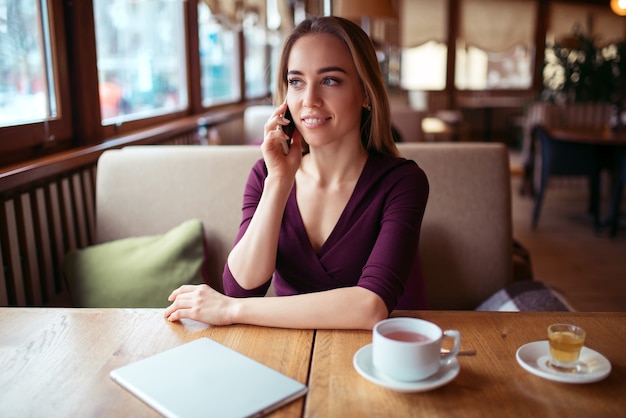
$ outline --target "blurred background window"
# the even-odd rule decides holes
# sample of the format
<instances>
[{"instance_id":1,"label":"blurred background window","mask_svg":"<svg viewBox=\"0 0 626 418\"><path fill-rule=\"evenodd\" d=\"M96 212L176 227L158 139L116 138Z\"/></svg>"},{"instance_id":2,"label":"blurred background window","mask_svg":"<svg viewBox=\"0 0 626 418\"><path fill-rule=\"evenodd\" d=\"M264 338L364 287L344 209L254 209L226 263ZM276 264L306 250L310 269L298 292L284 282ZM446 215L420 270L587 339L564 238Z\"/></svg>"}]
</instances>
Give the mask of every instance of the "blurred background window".
<instances>
[{"instance_id":1,"label":"blurred background window","mask_svg":"<svg viewBox=\"0 0 626 418\"><path fill-rule=\"evenodd\" d=\"M47 4L46 0L0 0L0 126L8 126L45 121L58 116L57 102L51 56L50 27Z\"/></svg>"},{"instance_id":2,"label":"blurred background window","mask_svg":"<svg viewBox=\"0 0 626 418\"><path fill-rule=\"evenodd\" d=\"M267 38L267 32L265 28L265 23L261 18L257 11L250 11L245 14L243 22L243 30L245 42L245 59L244 63L246 98L254 98L266 96L269 91L269 80L271 72L269 62L270 53L271 53Z\"/></svg>"},{"instance_id":3,"label":"blurred background window","mask_svg":"<svg viewBox=\"0 0 626 418\"><path fill-rule=\"evenodd\" d=\"M521 0L461 0L459 35L456 45L455 85L458 89L477 90L500 89L526 89L531 87L532 79L534 48L534 37L537 5L535 1Z\"/></svg>"},{"instance_id":4,"label":"blurred background window","mask_svg":"<svg viewBox=\"0 0 626 418\"><path fill-rule=\"evenodd\" d=\"M445 89L446 83L447 48L445 44L437 41L429 41L424 44L413 48L406 48L402 51L401 66L401 87L408 90L441 90Z\"/></svg>"},{"instance_id":5,"label":"blurred background window","mask_svg":"<svg viewBox=\"0 0 626 418\"><path fill-rule=\"evenodd\" d=\"M447 26L448 0L427 0L417 1L405 0L400 3L401 7L399 15L401 20L400 35L402 51L401 56L400 87L409 90L442 90L446 88L447 42Z\"/></svg>"},{"instance_id":6,"label":"blurred background window","mask_svg":"<svg viewBox=\"0 0 626 418\"><path fill-rule=\"evenodd\" d=\"M187 85L186 49L183 2L166 0L93 0L96 35L97 61L102 124L107 125L159 115L188 108Z\"/></svg>"},{"instance_id":7,"label":"blurred background window","mask_svg":"<svg viewBox=\"0 0 626 418\"><path fill-rule=\"evenodd\" d=\"M532 54L527 46L517 45L510 49L500 52L492 52L466 44L461 40L457 43L456 60L456 69L455 80L457 88L471 90L508 89L526 89L531 87L532 81Z\"/></svg>"},{"instance_id":8,"label":"blurred background window","mask_svg":"<svg viewBox=\"0 0 626 418\"><path fill-rule=\"evenodd\" d=\"M203 107L236 101L241 97L239 64L239 46L237 32L232 23L222 15L216 15L205 2L198 2L198 28L201 75L202 103Z\"/></svg>"}]
</instances>

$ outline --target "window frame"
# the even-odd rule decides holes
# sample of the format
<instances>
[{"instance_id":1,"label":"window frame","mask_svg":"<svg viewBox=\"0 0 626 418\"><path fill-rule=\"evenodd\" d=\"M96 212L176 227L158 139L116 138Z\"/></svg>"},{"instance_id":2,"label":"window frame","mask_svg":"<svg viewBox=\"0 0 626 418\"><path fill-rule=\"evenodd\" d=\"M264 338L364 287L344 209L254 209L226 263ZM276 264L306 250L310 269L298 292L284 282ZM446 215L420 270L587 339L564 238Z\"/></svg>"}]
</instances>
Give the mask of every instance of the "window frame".
<instances>
[{"instance_id":1,"label":"window frame","mask_svg":"<svg viewBox=\"0 0 626 418\"><path fill-rule=\"evenodd\" d=\"M102 125L99 96L95 25L93 4L91 0L70 2L63 0L44 0L48 7L53 73L51 77L55 80L58 111L57 117L45 121L0 127L0 172L28 161L76 148L96 145L133 132L150 128L188 116L204 114L213 110L243 103L245 99L244 66L242 47L237 56L240 75L240 97L235 100L208 106L202 104L200 80L200 56L198 38L197 4L200 0L181 0L184 15L187 83L188 108L167 113L124 122L118 125ZM243 46L243 32L239 30L236 35Z\"/></svg>"},{"instance_id":2,"label":"window frame","mask_svg":"<svg viewBox=\"0 0 626 418\"><path fill-rule=\"evenodd\" d=\"M85 119L80 120L92 120L96 123L82 124L77 133L79 145L92 145L135 131L175 120L197 112L191 93L195 91L191 78L192 74L190 70L195 60L199 60L199 53L191 49L190 35L191 31L190 22L196 22L190 16L191 10L190 3L196 4L196 0L183 1L183 10L185 30L185 47L187 51L187 62L185 68L187 73L188 107L174 112L126 121L120 124L102 125L101 120L97 60L94 13L92 0L78 2L81 3L88 3L89 11L83 10L78 15L81 19L72 26L78 32L82 33L88 28L77 26L81 24L88 26L89 32L88 43L82 44L80 50L90 51L88 68L80 68L84 72L89 72L90 91L95 91L95 93L89 93L85 91L76 98L87 106L79 106L79 109L96 109L88 114L82 115ZM75 85L72 90L81 92L80 86ZM85 60L82 59L80 65L85 66ZM197 32L197 23L195 23L195 29Z\"/></svg>"},{"instance_id":3,"label":"window frame","mask_svg":"<svg viewBox=\"0 0 626 418\"><path fill-rule=\"evenodd\" d=\"M68 52L66 46L66 25L62 0L45 0L48 9L50 36L50 49L53 72L49 78L54 80L58 113L56 117L39 122L32 122L4 127L0 127L0 167L28 159L46 155L55 151L69 148L72 144L73 122L70 95L70 78L68 66ZM15 138L21 138L17 142Z\"/></svg>"}]
</instances>

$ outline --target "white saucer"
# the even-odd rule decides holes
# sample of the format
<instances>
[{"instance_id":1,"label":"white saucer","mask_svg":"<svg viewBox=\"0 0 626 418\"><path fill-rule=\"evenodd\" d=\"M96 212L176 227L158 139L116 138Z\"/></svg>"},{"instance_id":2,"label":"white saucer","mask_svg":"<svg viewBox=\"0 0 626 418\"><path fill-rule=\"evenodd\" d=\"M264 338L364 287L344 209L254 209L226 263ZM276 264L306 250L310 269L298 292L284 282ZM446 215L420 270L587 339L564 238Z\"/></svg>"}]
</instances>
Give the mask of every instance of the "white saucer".
<instances>
[{"instance_id":1,"label":"white saucer","mask_svg":"<svg viewBox=\"0 0 626 418\"><path fill-rule=\"evenodd\" d=\"M446 365L441 367L437 373L429 378L413 382L405 382L393 380L383 375L375 369L372 363L372 344L368 344L357 351L353 358L353 364L358 373L366 379L383 387L391 389L400 392L422 392L435 389L446 384L455 378L458 374L460 370L460 366L456 358L452 360Z\"/></svg>"},{"instance_id":2,"label":"white saucer","mask_svg":"<svg viewBox=\"0 0 626 418\"><path fill-rule=\"evenodd\" d=\"M601 354L593 350L586 347L582 348L577 365L577 370L573 372L563 372L556 370L549 366L549 344L547 340L525 344L516 351L516 358L518 362L523 368L531 373L546 379L566 383L575 383L579 384L596 382L607 377L611 370L611 364L608 359Z\"/></svg>"}]
</instances>

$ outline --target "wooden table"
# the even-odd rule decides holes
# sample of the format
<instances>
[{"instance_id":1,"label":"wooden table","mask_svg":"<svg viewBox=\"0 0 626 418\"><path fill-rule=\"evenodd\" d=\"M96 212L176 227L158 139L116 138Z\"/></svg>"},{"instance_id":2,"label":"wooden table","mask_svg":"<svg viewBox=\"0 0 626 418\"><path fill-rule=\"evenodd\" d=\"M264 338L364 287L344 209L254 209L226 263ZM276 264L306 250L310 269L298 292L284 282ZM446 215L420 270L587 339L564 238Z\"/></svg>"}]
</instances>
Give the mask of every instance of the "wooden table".
<instances>
[{"instance_id":1,"label":"wooden table","mask_svg":"<svg viewBox=\"0 0 626 418\"><path fill-rule=\"evenodd\" d=\"M599 159L599 167L608 171L611 180L609 202L609 210L607 216L607 221L610 225L610 235L615 236L619 227L620 217L619 209L623 191L620 185L619 180L626 164L626 130L614 131L607 129L575 128L548 128L547 133L555 140L567 143L583 144L594 150Z\"/></svg>"},{"instance_id":2,"label":"wooden table","mask_svg":"<svg viewBox=\"0 0 626 418\"><path fill-rule=\"evenodd\" d=\"M577 142L595 145L597 144L611 146L626 146L626 131L613 131L609 129L574 128L549 128L548 131L553 138L558 140L570 142Z\"/></svg>"},{"instance_id":3,"label":"wooden table","mask_svg":"<svg viewBox=\"0 0 626 418\"><path fill-rule=\"evenodd\" d=\"M483 129L484 139L487 143L493 140L492 128L493 118L492 113L494 109L515 108L522 108L524 104L524 99L519 97L484 96L479 96L475 97L463 97L458 99L458 105L460 108L471 109L478 109L483 111Z\"/></svg>"},{"instance_id":4,"label":"wooden table","mask_svg":"<svg viewBox=\"0 0 626 418\"><path fill-rule=\"evenodd\" d=\"M394 316L414 316L432 321L444 328L461 330L462 349L477 349L477 356L459 358L461 373L445 386L429 392L415 393L400 393L380 387L361 377L352 366L352 357L359 348L371 342L370 331L329 331L287 330L248 326L210 327L191 321L171 325L163 319L163 310L0 308L0 416L5 417L43 416L50 417L157 416L155 412L111 380L107 374L113 369L200 337L209 337L309 385L309 395L276 411L272 416L286 417L449 416L479 417L490 416L559 416L566 411L575 411L578 416L617 417L626 416L626 313L518 313L443 311L399 311ZM552 382L528 373L516 363L515 354L518 347L528 342L545 339L546 325L556 322L572 322L588 330L587 346L601 353L612 362L612 372L606 379L596 383L579 385Z\"/></svg>"},{"instance_id":5,"label":"wooden table","mask_svg":"<svg viewBox=\"0 0 626 418\"><path fill-rule=\"evenodd\" d=\"M451 383L434 391L418 393L400 393L377 386L360 376L352 365L352 357L359 348L371 342L371 333L364 331L317 331L305 410L306 417L517 417L577 416L610 417L626 417L626 313L520 313L441 311L418 312L399 312L397 316L414 316L435 322L444 329L459 329L462 335L461 349L477 349L477 355L472 357L459 357L460 373ZM612 364L611 374L604 380L590 384L566 384L549 381L531 374L520 367L515 358L516 350L525 343L546 339L546 327L554 322L566 322L580 325L588 331L587 346L603 354Z\"/></svg>"},{"instance_id":6,"label":"wooden table","mask_svg":"<svg viewBox=\"0 0 626 418\"><path fill-rule=\"evenodd\" d=\"M301 382L306 384L311 354L314 332L310 330L288 330L247 326L211 327L192 321L171 324L163 318L164 311L160 309L128 310L120 309L53 309L31 308L0 308L0 417L155 417L160 415L110 379L109 372L116 368L196 339L202 337L209 337ZM297 417L302 415L304 399L302 398L276 411L271 417Z\"/></svg>"}]
</instances>

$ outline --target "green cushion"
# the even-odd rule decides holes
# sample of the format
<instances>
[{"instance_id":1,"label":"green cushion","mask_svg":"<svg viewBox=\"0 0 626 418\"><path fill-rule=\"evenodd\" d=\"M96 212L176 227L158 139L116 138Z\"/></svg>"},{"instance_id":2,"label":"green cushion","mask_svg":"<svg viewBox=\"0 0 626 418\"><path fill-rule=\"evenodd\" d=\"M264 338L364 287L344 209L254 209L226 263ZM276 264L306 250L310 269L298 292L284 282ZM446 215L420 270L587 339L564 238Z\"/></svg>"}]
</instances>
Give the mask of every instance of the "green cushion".
<instances>
[{"instance_id":1,"label":"green cushion","mask_svg":"<svg viewBox=\"0 0 626 418\"><path fill-rule=\"evenodd\" d=\"M159 235L126 238L92 246L68 253L64 261L64 272L68 282L73 305L77 307L130 307L134 308L163 307L168 305L167 297L176 288L184 284L200 283L204 252L202 224L199 220L193 219L184 222L166 233Z\"/></svg>"}]
</instances>

